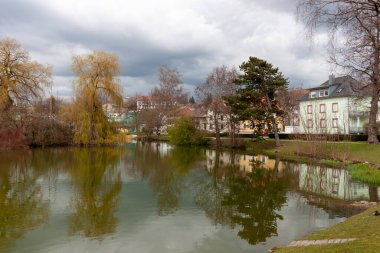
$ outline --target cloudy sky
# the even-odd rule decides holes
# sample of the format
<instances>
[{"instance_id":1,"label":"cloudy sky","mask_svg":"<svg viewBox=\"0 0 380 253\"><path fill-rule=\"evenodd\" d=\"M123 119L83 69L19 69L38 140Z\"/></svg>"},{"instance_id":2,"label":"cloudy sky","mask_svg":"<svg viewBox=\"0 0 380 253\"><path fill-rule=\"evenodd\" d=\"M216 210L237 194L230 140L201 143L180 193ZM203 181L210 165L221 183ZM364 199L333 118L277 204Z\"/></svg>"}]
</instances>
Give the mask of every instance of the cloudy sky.
<instances>
[{"instance_id":1,"label":"cloudy sky","mask_svg":"<svg viewBox=\"0 0 380 253\"><path fill-rule=\"evenodd\" d=\"M166 65L177 68L182 75L187 90L192 92L194 86L200 83L213 68L220 65L237 66L250 56L254 56L267 60L280 69L293 86L311 87L326 81L332 69L326 62L326 34L318 34L316 42L311 46L305 37L303 26L296 22L295 14L296 0L142 0L136 1L126 0L0 0L0 38L10 37L16 39L31 53L31 57L39 62L53 66L54 76L53 95L68 97L72 96L72 85L73 75L70 69L72 54L84 54L98 49L119 54L122 73L120 80L125 89L125 95L130 96L137 93L146 94L158 83L158 70L160 65Z\"/></svg>"}]
</instances>

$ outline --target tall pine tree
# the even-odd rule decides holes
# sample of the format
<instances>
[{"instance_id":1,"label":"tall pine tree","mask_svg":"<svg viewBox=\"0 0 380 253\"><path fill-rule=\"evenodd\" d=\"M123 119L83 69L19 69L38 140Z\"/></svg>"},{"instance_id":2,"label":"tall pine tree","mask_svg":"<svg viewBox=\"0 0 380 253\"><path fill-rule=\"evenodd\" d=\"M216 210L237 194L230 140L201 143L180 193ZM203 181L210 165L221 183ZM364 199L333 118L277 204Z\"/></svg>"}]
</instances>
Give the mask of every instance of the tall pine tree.
<instances>
[{"instance_id":1,"label":"tall pine tree","mask_svg":"<svg viewBox=\"0 0 380 253\"><path fill-rule=\"evenodd\" d=\"M234 112L238 115L241 120L250 120L252 123L257 122L265 122L273 131L275 136L276 146L279 147L280 143L278 132L276 125L276 116L280 115L284 112L279 108L276 98L276 92L282 89L287 89L288 84L287 80L278 69L273 67L273 65L263 60L256 57L250 57L248 61L241 64L239 69L243 72L238 77L235 82L239 86L236 96L227 98L228 103L233 107Z\"/></svg>"}]
</instances>

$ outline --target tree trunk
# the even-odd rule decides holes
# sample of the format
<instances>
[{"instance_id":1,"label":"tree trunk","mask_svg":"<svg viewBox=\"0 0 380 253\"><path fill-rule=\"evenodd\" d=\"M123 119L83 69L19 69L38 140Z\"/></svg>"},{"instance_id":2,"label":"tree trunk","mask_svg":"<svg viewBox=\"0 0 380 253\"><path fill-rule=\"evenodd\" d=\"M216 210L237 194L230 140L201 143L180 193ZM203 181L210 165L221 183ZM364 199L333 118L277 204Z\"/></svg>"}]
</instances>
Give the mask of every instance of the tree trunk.
<instances>
[{"instance_id":1,"label":"tree trunk","mask_svg":"<svg viewBox=\"0 0 380 253\"><path fill-rule=\"evenodd\" d=\"M235 124L233 118L233 116L230 112L229 117L229 126L230 134L229 132L230 140L230 145L231 147L235 147Z\"/></svg>"},{"instance_id":2,"label":"tree trunk","mask_svg":"<svg viewBox=\"0 0 380 253\"><path fill-rule=\"evenodd\" d=\"M275 137L275 143L276 147L280 147L281 146L279 137L277 128L276 124L276 120L274 115L273 117L273 113L271 116L273 128L274 133ZM266 96L267 106L269 110L269 113L272 113L272 109L271 102L267 93Z\"/></svg>"},{"instance_id":3,"label":"tree trunk","mask_svg":"<svg viewBox=\"0 0 380 253\"><path fill-rule=\"evenodd\" d=\"M378 202L378 187L374 186L369 186L369 200L372 202Z\"/></svg>"},{"instance_id":4,"label":"tree trunk","mask_svg":"<svg viewBox=\"0 0 380 253\"><path fill-rule=\"evenodd\" d=\"M379 90L375 84L374 84L372 88L373 89L372 94L371 106L370 111L368 127L368 143L371 144L378 144L378 142L379 142L377 137L378 133L378 128L376 122L378 111L379 91Z\"/></svg>"},{"instance_id":5,"label":"tree trunk","mask_svg":"<svg viewBox=\"0 0 380 253\"><path fill-rule=\"evenodd\" d=\"M213 112L215 128L216 145L218 147L222 146L221 145L220 133L218 117L219 115L216 111L215 109Z\"/></svg>"},{"instance_id":6,"label":"tree trunk","mask_svg":"<svg viewBox=\"0 0 380 253\"><path fill-rule=\"evenodd\" d=\"M274 116L272 121L273 127L273 129L275 137L275 143L276 147L280 147L281 145L279 136L278 131L276 124L276 121Z\"/></svg>"}]
</instances>

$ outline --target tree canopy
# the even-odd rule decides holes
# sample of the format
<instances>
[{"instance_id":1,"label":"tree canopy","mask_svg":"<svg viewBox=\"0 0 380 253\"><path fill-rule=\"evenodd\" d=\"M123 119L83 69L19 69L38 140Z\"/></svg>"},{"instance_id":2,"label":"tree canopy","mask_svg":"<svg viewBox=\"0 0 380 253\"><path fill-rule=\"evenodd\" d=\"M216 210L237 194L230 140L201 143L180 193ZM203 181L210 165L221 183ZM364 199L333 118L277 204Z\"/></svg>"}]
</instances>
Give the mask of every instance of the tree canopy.
<instances>
[{"instance_id":1,"label":"tree canopy","mask_svg":"<svg viewBox=\"0 0 380 253\"><path fill-rule=\"evenodd\" d=\"M75 86L75 101L73 111L74 121L77 129L74 141L81 144L88 144L102 142L106 141L112 135L112 129L101 107L102 100L109 99L116 104L121 104L123 100L123 90L116 76L120 71L118 60L116 55L100 51L95 51L87 55L82 56L77 55L73 57L73 61L72 68L74 72L78 77L74 84Z\"/></svg>"},{"instance_id":2,"label":"tree canopy","mask_svg":"<svg viewBox=\"0 0 380 253\"><path fill-rule=\"evenodd\" d=\"M217 146L221 145L220 133L221 129L220 128L219 119L221 114L226 114L230 111L224 100L224 97L229 96L235 95L236 87L234 84L234 81L237 76L237 70L233 67L230 68L226 66L217 66L209 73L204 82L196 87L196 92L201 99L203 105L207 106L212 111L213 115L213 122L215 126L216 140ZM230 126L230 130L234 128Z\"/></svg>"},{"instance_id":3,"label":"tree canopy","mask_svg":"<svg viewBox=\"0 0 380 253\"><path fill-rule=\"evenodd\" d=\"M276 115L280 115L282 111L279 107L276 98L276 92L287 88L287 80L279 70L269 63L256 57L250 57L248 61L241 64L240 69L242 72L235 81L239 88L237 90L237 95L227 98L228 103L232 106L235 113L243 120L250 120L252 123L256 121L263 122L272 127L276 137L276 146L280 146L277 130L275 118Z\"/></svg>"},{"instance_id":4,"label":"tree canopy","mask_svg":"<svg viewBox=\"0 0 380 253\"><path fill-rule=\"evenodd\" d=\"M30 59L28 51L22 48L20 44L15 39L2 39L0 42L0 110L7 110L16 103L29 103L35 99L39 99L43 97L44 91L44 87L49 87L51 84L51 68Z\"/></svg>"}]
</instances>

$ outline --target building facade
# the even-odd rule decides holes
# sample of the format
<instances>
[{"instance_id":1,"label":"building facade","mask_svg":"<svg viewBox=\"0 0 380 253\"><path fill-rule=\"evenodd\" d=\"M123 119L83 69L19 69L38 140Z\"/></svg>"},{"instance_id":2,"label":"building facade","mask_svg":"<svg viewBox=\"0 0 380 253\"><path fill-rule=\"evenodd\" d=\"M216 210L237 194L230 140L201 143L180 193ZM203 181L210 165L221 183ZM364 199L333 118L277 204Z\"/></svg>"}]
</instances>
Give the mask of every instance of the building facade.
<instances>
[{"instance_id":1,"label":"building facade","mask_svg":"<svg viewBox=\"0 0 380 253\"><path fill-rule=\"evenodd\" d=\"M300 99L299 110L300 119L299 120L299 126L294 129L294 133L313 134L358 134L366 132L366 124L368 124L371 97L369 89L362 88L359 82L349 76L345 76L336 78L331 74L329 80L317 87L312 88Z\"/></svg>"}]
</instances>

